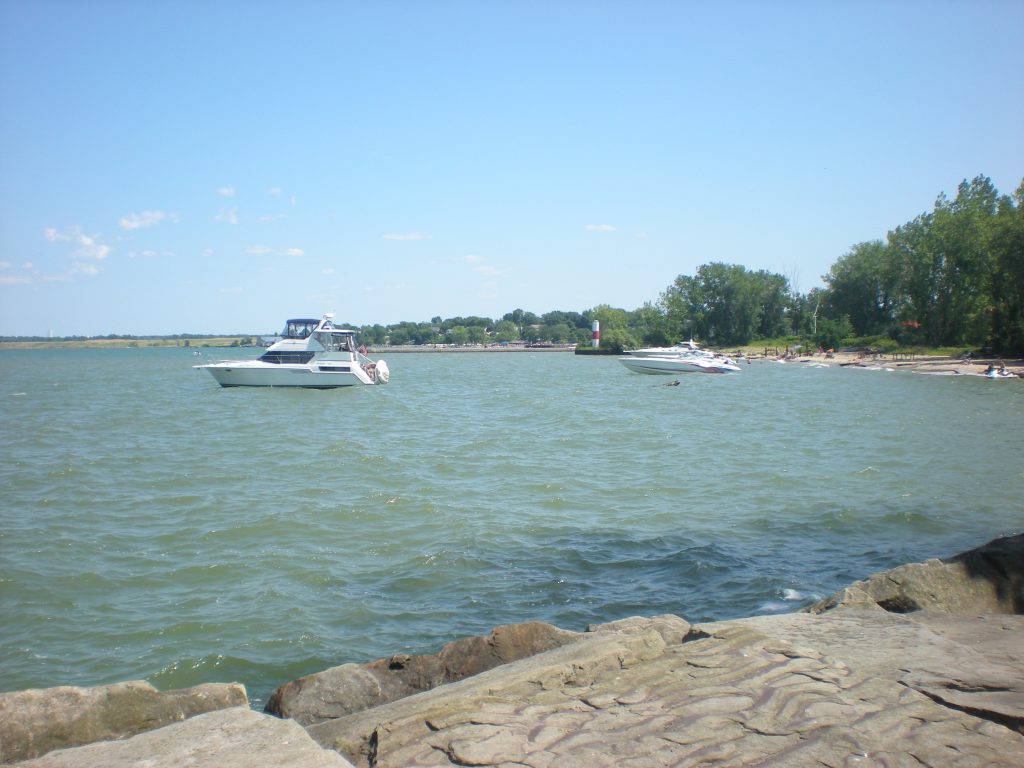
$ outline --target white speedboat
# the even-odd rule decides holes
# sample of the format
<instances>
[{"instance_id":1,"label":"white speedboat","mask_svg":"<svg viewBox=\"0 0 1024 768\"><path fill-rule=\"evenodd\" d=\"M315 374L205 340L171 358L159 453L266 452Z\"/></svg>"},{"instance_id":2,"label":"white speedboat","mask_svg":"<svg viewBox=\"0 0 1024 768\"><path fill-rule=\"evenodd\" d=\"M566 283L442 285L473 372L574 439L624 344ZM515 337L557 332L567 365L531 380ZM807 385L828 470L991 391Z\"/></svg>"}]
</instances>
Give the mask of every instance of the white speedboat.
<instances>
[{"instance_id":1,"label":"white speedboat","mask_svg":"<svg viewBox=\"0 0 1024 768\"><path fill-rule=\"evenodd\" d=\"M225 360L193 367L207 370L222 387L252 386L261 387L298 387L324 389L358 385L386 384L389 379L389 368L383 360L372 361L356 347L354 330L335 327L332 314L326 314L320 319L292 319L287 321L281 339L272 344L260 358L249 360Z\"/></svg>"},{"instance_id":2,"label":"white speedboat","mask_svg":"<svg viewBox=\"0 0 1024 768\"><path fill-rule=\"evenodd\" d=\"M741 368L728 360L711 356L681 355L667 355L665 356L655 356L637 357L631 356L619 358L619 362L632 371L645 374L659 374L663 375L683 373L726 373L739 372Z\"/></svg>"}]
</instances>

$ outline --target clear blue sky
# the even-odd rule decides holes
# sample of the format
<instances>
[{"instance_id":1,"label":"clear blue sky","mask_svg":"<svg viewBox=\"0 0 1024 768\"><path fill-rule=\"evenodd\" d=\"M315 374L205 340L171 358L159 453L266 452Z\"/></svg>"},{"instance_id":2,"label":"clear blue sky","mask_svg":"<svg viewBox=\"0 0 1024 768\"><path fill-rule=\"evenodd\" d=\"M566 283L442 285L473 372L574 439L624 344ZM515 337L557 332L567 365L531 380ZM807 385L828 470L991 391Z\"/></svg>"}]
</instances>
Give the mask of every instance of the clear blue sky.
<instances>
[{"instance_id":1,"label":"clear blue sky","mask_svg":"<svg viewBox=\"0 0 1024 768\"><path fill-rule=\"evenodd\" d=\"M1024 178L1024 2L1017 0L850 2L546 2L134 0L0 0L0 335L80 335L278 331L286 318L330 312L353 324L557 309L582 311L602 303L631 310L656 299L676 277L714 260L782 273L804 293L855 243L870 240L930 209L941 191L953 196L960 181L984 173L1006 194Z\"/></svg>"}]
</instances>

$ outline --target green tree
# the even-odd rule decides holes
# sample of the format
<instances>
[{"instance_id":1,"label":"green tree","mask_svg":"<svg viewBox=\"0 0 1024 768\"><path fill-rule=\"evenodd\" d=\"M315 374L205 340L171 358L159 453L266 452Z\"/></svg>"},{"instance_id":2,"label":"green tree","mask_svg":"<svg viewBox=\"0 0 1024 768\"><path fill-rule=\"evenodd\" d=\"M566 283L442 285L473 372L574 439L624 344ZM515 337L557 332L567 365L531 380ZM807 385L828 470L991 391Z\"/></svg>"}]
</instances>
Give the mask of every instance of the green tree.
<instances>
[{"instance_id":1,"label":"green tree","mask_svg":"<svg viewBox=\"0 0 1024 768\"><path fill-rule=\"evenodd\" d=\"M463 345L468 344L470 339L469 330L466 326L458 325L447 329L445 336L447 343L455 345Z\"/></svg>"},{"instance_id":2,"label":"green tree","mask_svg":"<svg viewBox=\"0 0 1024 768\"><path fill-rule=\"evenodd\" d=\"M990 238L993 262L993 277L991 285L991 338L996 350L1005 355L1024 355L1024 180L1012 196L1004 196L999 200Z\"/></svg>"},{"instance_id":3,"label":"green tree","mask_svg":"<svg viewBox=\"0 0 1024 768\"><path fill-rule=\"evenodd\" d=\"M628 327L632 334L639 339L641 344L645 346L669 346L672 342L668 334L667 323L665 314L661 309L650 302L646 302L643 306L627 314Z\"/></svg>"},{"instance_id":4,"label":"green tree","mask_svg":"<svg viewBox=\"0 0 1024 768\"><path fill-rule=\"evenodd\" d=\"M699 266L695 277L680 276L663 294L660 301L666 315L666 325L671 336L678 338L694 336L712 344L723 345L741 344L749 342L760 328L765 297L774 295L774 285L786 287L786 280L767 282L763 274L750 273L743 266L712 263ZM777 306L780 317L785 304L784 300Z\"/></svg>"},{"instance_id":5,"label":"green tree","mask_svg":"<svg viewBox=\"0 0 1024 768\"><path fill-rule=\"evenodd\" d=\"M824 279L829 287L826 310L830 316L847 316L856 335L865 336L884 333L893 325L897 303L899 279L898 266L889 247L879 240L855 245L831 267Z\"/></svg>"},{"instance_id":6,"label":"green tree","mask_svg":"<svg viewBox=\"0 0 1024 768\"><path fill-rule=\"evenodd\" d=\"M837 319L823 319L818 323L817 332L814 337L815 343L825 349L835 349L840 347L846 339L852 335L853 327L848 317L842 316Z\"/></svg>"},{"instance_id":7,"label":"green tree","mask_svg":"<svg viewBox=\"0 0 1024 768\"><path fill-rule=\"evenodd\" d=\"M621 353L627 349L632 349L638 346L636 338L629 333L624 327L612 328L605 333L602 326L600 344L600 348L617 353Z\"/></svg>"},{"instance_id":8,"label":"green tree","mask_svg":"<svg viewBox=\"0 0 1024 768\"><path fill-rule=\"evenodd\" d=\"M520 339L520 332L514 321L508 320L502 320L497 323L494 334L496 339L501 342L508 342Z\"/></svg>"},{"instance_id":9,"label":"green tree","mask_svg":"<svg viewBox=\"0 0 1024 768\"><path fill-rule=\"evenodd\" d=\"M588 324L596 320L600 323L600 329L603 337L605 332L618 329L625 330L627 326L627 322L628 316L626 311L622 309L617 309L606 304L602 304L594 307L586 313L589 317Z\"/></svg>"},{"instance_id":10,"label":"green tree","mask_svg":"<svg viewBox=\"0 0 1024 768\"><path fill-rule=\"evenodd\" d=\"M543 326L543 334L542 338L553 343L568 343L572 337L573 329L565 323L560 324L550 325Z\"/></svg>"},{"instance_id":11,"label":"green tree","mask_svg":"<svg viewBox=\"0 0 1024 768\"><path fill-rule=\"evenodd\" d=\"M695 277L679 275L672 284L662 294L659 300L659 308L664 312L666 333L672 342L703 335L705 327L703 296L702 287Z\"/></svg>"},{"instance_id":12,"label":"green tree","mask_svg":"<svg viewBox=\"0 0 1024 768\"><path fill-rule=\"evenodd\" d=\"M951 202L940 194L931 213L924 214L889 233L889 243L899 258L901 284L907 298L899 319L920 322L926 343L935 346L955 345L985 337L989 324L986 311L991 305L991 279L994 266L988 240L996 213L997 193L989 178L980 176L960 184L956 199Z\"/></svg>"},{"instance_id":13,"label":"green tree","mask_svg":"<svg viewBox=\"0 0 1024 768\"><path fill-rule=\"evenodd\" d=\"M585 329L589 327L589 322L580 312L568 312L555 310L544 314L540 319L544 325L552 325L565 324L572 328Z\"/></svg>"},{"instance_id":14,"label":"green tree","mask_svg":"<svg viewBox=\"0 0 1024 768\"><path fill-rule=\"evenodd\" d=\"M759 296L758 301L759 307L755 332L755 338L769 338L785 335L788 330L787 323L787 311L791 302L790 288L788 279L782 275L761 270L751 275L758 287Z\"/></svg>"}]
</instances>

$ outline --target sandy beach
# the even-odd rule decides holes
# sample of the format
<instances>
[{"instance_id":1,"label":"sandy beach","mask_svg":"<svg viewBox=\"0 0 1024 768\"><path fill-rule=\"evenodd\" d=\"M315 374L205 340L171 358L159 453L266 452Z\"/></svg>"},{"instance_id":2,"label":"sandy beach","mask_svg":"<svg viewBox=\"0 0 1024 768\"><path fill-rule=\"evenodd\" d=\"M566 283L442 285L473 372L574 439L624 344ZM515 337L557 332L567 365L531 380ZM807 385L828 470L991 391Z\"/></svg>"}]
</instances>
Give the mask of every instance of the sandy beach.
<instances>
[{"instance_id":1,"label":"sandy beach","mask_svg":"<svg viewBox=\"0 0 1024 768\"><path fill-rule=\"evenodd\" d=\"M994 365L997 369L1004 364L1007 371L1019 377L1024 377L1024 359L976 358L966 361L958 357L923 355L908 353L896 353L871 355L860 352L836 352L819 354L776 357L753 354L749 356L752 361L791 364L820 365L885 369L935 375L965 375L984 376L990 365Z\"/></svg>"}]
</instances>

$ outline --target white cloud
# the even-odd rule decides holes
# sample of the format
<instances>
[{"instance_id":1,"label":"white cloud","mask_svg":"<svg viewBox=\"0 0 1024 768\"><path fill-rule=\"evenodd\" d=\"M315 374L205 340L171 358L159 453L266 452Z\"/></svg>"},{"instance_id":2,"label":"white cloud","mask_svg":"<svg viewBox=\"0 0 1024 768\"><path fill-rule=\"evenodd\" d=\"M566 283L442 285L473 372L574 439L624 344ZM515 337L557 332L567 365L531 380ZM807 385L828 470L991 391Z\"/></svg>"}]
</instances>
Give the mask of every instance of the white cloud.
<instances>
[{"instance_id":1,"label":"white cloud","mask_svg":"<svg viewBox=\"0 0 1024 768\"><path fill-rule=\"evenodd\" d=\"M283 193L280 187L273 187L267 190L267 194L271 196L279 196Z\"/></svg>"},{"instance_id":2,"label":"white cloud","mask_svg":"<svg viewBox=\"0 0 1024 768\"><path fill-rule=\"evenodd\" d=\"M301 248L291 247L276 251L275 249L262 245L253 245L246 248L246 253L250 255L256 255L260 256L267 255L274 255L292 257L299 257L306 254Z\"/></svg>"},{"instance_id":3,"label":"white cloud","mask_svg":"<svg viewBox=\"0 0 1024 768\"><path fill-rule=\"evenodd\" d=\"M70 242L77 243L78 249L73 252L73 256L98 260L104 260L111 250L110 246L101 242L98 236L92 236L82 233L79 227L73 227L62 233L54 228L45 228L43 234L46 240L53 243L64 242Z\"/></svg>"},{"instance_id":4,"label":"white cloud","mask_svg":"<svg viewBox=\"0 0 1024 768\"><path fill-rule=\"evenodd\" d=\"M484 259L483 257L475 254L469 254L464 257L464 261L471 263L481 263Z\"/></svg>"},{"instance_id":5,"label":"white cloud","mask_svg":"<svg viewBox=\"0 0 1024 768\"><path fill-rule=\"evenodd\" d=\"M0 285L4 285L8 286L29 284L32 283L32 278L26 275L12 274L0 274ZM13 264L6 261L0 261L0 270L8 270L13 268ZM31 262L23 265L23 269L30 270L32 266Z\"/></svg>"},{"instance_id":6,"label":"white cloud","mask_svg":"<svg viewBox=\"0 0 1024 768\"><path fill-rule=\"evenodd\" d=\"M25 286L30 285L33 281L33 275L29 274L8 274L0 274L0 286ZM13 270L15 267L10 261L0 261L0 270L7 271L8 269ZM22 264L22 272L32 272L34 269L34 265L31 261L27 261Z\"/></svg>"},{"instance_id":7,"label":"white cloud","mask_svg":"<svg viewBox=\"0 0 1024 768\"><path fill-rule=\"evenodd\" d=\"M234 225L238 223L237 209L230 209L222 208L214 218L214 220L228 223Z\"/></svg>"},{"instance_id":8,"label":"white cloud","mask_svg":"<svg viewBox=\"0 0 1024 768\"><path fill-rule=\"evenodd\" d=\"M75 251L74 255L85 258L91 258L97 260L102 260L106 258L110 251L110 246L99 242L93 237L87 236L83 234L79 234L77 238L80 248ZM95 272L90 273L95 275Z\"/></svg>"},{"instance_id":9,"label":"white cloud","mask_svg":"<svg viewBox=\"0 0 1024 768\"><path fill-rule=\"evenodd\" d=\"M216 192L219 196L226 197L235 197L235 188L231 186L222 186L217 189Z\"/></svg>"},{"instance_id":10,"label":"white cloud","mask_svg":"<svg viewBox=\"0 0 1024 768\"><path fill-rule=\"evenodd\" d=\"M68 272L69 276L79 275L94 276L99 273L99 268L95 265L90 263L74 262Z\"/></svg>"},{"instance_id":11,"label":"white cloud","mask_svg":"<svg viewBox=\"0 0 1024 768\"><path fill-rule=\"evenodd\" d=\"M589 224L585 226L587 231L596 232L600 232L604 233L617 231L615 225L605 224Z\"/></svg>"},{"instance_id":12,"label":"white cloud","mask_svg":"<svg viewBox=\"0 0 1024 768\"><path fill-rule=\"evenodd\" d=\"M140 251L133 251L126 254L129 258L136 258L173 257L174 253L170 251L157 251L149 249L147 249Z\"/></svg>"},{"instance_id":13,"label":"white cloud","mask_svg":"<svg viewBox=\"0 0 1024 768\"><path fill-rule=\"evenodd\" d=\"M154 226L167 218L167 214L162 211L144 211L141 213L132 213L120 219L119 223L122 229L128 230L132 230Z\"/></svg>"},{"instance_id":14,"label":"white cloud","mask_svg":"<svg viewBox=\"0 0 1024 768\"><path fill-rule=\"evenodd\" d=\"M383 239L397 241L416 241L428 239L430 236L425 234L413 232L414 233L409 233L399 234L395 233L383 235Z\"/></svg>"}]
</instances>

